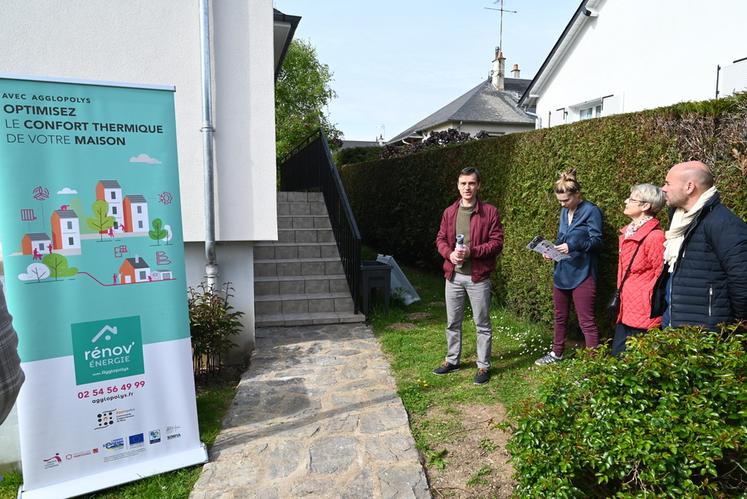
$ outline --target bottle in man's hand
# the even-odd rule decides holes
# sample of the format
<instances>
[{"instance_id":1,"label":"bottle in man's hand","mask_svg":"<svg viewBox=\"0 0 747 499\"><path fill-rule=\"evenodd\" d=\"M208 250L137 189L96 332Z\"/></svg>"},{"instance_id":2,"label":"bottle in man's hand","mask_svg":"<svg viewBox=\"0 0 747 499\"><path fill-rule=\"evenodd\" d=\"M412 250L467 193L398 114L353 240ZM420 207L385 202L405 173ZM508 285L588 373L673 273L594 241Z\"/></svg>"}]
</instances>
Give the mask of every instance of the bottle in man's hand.
<instances>
[{"instance_id":1,"label":"bottle in man's hand","mask_svg":"<svg viewBox=\"0 0 747 499\"><path fill-rule=\"evenodd\" d=\"M458 250L463 250L464 248L464 235L462 234L457 234L456 239L456 245L455 249ZM461 269L462 268L462 264L461 263L457 264L456 264L455 268L457 269Z\"/></svg>"}]
</instances>

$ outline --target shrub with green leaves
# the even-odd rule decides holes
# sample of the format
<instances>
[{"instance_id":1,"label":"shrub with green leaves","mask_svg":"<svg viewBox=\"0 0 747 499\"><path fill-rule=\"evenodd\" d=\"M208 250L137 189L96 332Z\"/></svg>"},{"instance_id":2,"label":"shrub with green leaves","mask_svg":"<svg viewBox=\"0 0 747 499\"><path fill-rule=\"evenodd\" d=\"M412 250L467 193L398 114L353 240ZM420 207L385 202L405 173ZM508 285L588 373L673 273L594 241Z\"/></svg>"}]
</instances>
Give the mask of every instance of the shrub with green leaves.
<instances>
[{"instance_id":1,"label":"shrub with green leaves","mask_svg":"<svg viewBox=\"0 0 747 499\"><path fill-rule=\"evenodd\" d=\"M609 358L601 351L545 368L539 398L519 406L513 435L508 445L516 472L517 494L522 497L721 497L744 493L747 487L747 334L732 327L717 333L688 328L651 332L629 341L628 352L620 359Z\"/></svg>"},{"instance_id":2,"label":"shrub with green leaves","mask_svg":"<svg viewBox=\"0 0 747 499\"><path fill-rule=\"evenodd\" d=\"M193 365L195 374L217 372L222 368L221 358L235 345L230 338L239 333L243 327L239 319L245 314L234 309L229 300L232 296L233 289L230 283L225 283L221 288L212 288L201 282L196 288L188 287L188 305L193 354Z\"/></svg>"}]
</instances>

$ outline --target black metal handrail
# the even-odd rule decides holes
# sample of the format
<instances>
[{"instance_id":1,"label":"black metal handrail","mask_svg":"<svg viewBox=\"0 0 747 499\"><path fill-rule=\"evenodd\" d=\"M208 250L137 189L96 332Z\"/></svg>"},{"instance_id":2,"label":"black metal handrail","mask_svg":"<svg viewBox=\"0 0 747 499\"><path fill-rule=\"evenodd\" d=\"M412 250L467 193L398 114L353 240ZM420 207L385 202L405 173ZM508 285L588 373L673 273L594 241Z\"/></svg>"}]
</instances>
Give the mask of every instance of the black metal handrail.
<instances>
[{"instance_id":1,"label":"black metal handrail","mask_svg":"<svg viewBox=\"0 0 747 499\"><path fill-rule=\"evenodd\" d=\"M353 297L355 313L360 312L360 298L361 236L338 171L332 159L327 140L322 131L318 130L307 138L284 157L280 165L280 191L299 191L320 190L323 194L333 232L341 258L344 271Z\"/></svg>"}]
</instances>

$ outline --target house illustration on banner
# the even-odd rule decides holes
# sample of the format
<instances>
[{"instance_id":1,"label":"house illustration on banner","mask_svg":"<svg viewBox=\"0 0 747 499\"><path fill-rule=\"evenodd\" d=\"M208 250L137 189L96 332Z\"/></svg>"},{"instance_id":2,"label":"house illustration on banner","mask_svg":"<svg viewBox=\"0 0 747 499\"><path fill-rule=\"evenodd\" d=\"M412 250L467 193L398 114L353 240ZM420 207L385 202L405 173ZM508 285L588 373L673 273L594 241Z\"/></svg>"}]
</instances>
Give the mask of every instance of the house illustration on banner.
<instances>
[{"instance_id":1,"label":"house illustration on banner","mask_svg":"<svg viewBox=\"0 0 747 499\"><path fill-rule=\"evenodd\" d=\"M107 215L113 217L115 220L113 228L118 230L124 222L123 213L123 199L121 185L115 180L100 180L96 186L96 199L108 202L108 211Z\"/></svg>"},{"instance_id":2,"label":"house illustration on banner","mask_svg":"<svg viewBox=\"0 0 747 499\"><path fill-rule=\"evenodd\" d=\"M143 195L126 195L124 199L124 220L126 232L148 232L148 204Z\"/></svg>"},{"instance_id":3,"label":"house illustration on banner","mask_svg":"<svg viewBox=\"0 0 747 499\"><path fill-rule=\"evenodd\" d=\"M80 234L79 219L74 210L58 210L54 211L51 217L52 233L52 245L54 249L76 249L80 250L81 246L80 239Z\"/></svg>"},{"instance_id":4,"label":"house illustration on banner","mask_svg":"<svg viewBox=\"0 0 747 499\"><path fill-rule=\"evenodd\" d=\"M45 254L48 250L48 246L52 244L52 239L45 233L28 233L23 236L21 246L22 244L22 254L29 255ZM36 250L36 253L33 251Z\"/></svg>"},{"instance_id":5,"label":"house illustration on banner","mask_svg":"<svg viewBox=\"0 0 747 499\"><path fill-rule=\"evenodd\" d=\"M141 233L148 232L149 228L148 217L148 203L144 196L136 194L124 195L121 187L118 181L114 180L100 180L96 185L96 199L108 202L108 210L107 215L113 217L115 220L113 228L132 233Z\"/></svg>"},{"instance_id":6,"label":"house illustration on banner","mask_svg":"<svg viewBox=\"0 0 747 499\"><path fill-rule=\"evenodd\" d=\"M141 257L137 256L133 258L127 258L122 264L119 269L119 273L120 283L125 284L147 282L151 280L151 268Z\"/></svg>"}]
</instances>

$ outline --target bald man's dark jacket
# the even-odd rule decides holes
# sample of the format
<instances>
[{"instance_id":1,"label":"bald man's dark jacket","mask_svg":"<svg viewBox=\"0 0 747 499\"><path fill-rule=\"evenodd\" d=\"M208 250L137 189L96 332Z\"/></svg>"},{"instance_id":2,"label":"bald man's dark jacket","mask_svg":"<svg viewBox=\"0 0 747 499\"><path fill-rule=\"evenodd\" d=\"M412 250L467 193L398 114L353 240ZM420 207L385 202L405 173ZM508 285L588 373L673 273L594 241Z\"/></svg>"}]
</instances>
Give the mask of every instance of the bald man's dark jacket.
<instances>
[{"instance_id":1,"label":"bald man's dark jacket","mask_svg":"<svg viewBox=\"0 0 747 499\"><path fill-rule=\"evenodd\" d=\"M693 221L686 231L673 274L669 273L667 263L655 287L652 296L652 317L662 315L667 305L665 298L667 280L672 279L670 310L670 325L676 327L687 324L704 326L715 330L717 324L747 320L747 224L722 204L717 192L704 206L697 218ZM671 221L674 210L670 210Z\"/></svg>"}]
</instances>

